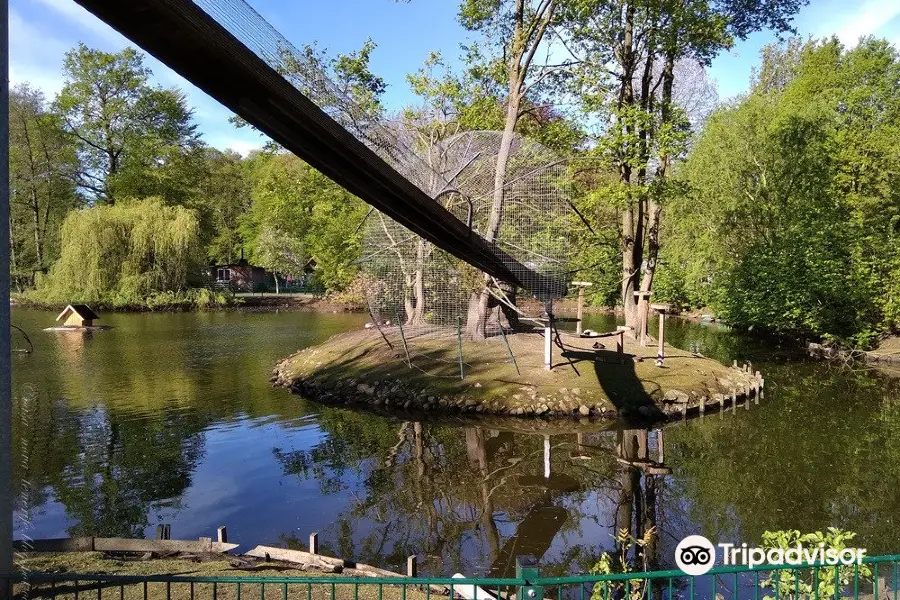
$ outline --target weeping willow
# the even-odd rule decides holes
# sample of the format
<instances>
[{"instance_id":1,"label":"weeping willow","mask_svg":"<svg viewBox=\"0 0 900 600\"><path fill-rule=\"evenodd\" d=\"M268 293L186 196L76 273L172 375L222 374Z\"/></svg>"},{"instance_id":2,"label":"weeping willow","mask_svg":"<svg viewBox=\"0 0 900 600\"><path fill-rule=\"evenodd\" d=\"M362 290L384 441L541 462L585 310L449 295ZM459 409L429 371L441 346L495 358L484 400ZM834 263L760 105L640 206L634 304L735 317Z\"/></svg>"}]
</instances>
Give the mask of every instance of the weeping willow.
<instances>
[{"instance_id":1,"label":"weeping willow","mask_svg":"<svg viewBox=\"0 0 900 600\"><path fill-rule=\"evenodd\" d=\"M157 197L142 200L121 202L111 206L101 206L70 212L61 228L61 254L36 291L44 300L58 302L81 302L119 305L145 302L148 296L161 293L179 293L187 290L188 278L200 265L199 223L194 211L178 206L167 206Z\"/></svg>"}]
</instances>

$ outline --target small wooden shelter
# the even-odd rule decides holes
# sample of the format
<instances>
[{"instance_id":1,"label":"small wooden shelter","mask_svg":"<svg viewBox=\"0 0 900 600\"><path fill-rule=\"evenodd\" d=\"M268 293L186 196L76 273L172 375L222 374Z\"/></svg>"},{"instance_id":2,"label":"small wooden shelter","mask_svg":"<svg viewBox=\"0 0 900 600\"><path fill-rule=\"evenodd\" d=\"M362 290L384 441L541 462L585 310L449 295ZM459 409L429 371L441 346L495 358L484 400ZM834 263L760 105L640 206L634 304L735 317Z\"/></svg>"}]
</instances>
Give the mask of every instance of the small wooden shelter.
<instances>
[{"instance_id":1,"label":"small wooden shelter","mask_svg":"<svg viewBox=\"0 0 900 600\"><path fill-rule=\"evenodd\" d=\"M70 304L61 312L56 321L64 320L63 326L68 327L94 327L93 322L100 318L89 306L82 304L78 304L72 305Z\"/></svg>"}]
</instances>

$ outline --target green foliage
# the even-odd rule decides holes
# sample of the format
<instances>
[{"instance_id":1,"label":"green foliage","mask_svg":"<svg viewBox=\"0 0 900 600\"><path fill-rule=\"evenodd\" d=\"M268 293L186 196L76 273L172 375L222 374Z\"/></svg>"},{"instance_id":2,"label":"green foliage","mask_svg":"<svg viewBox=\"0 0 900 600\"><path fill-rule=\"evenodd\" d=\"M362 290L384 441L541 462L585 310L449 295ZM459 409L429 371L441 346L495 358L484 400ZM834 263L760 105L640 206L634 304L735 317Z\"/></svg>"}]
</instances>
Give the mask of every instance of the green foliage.
<instances>
[{"instance_id":1,"label":"green foliage","mask_svg":"<svg viewBox=\"0 0 900 600\"><path fill-rule=\"evenodd\" d=\"M151 72L143 63L143 56L131 47L113 55L81 45L66 54L63 66L65 83L56 101L56 107L77 150L81 166L76 179L79 186L89 197L101 203L113 203L117 197L159 195L172 202L185 200L191 150L198 144L191 113L181 92L151 86L148 82Z\"/></svg>"},{"instance_id":2,"label":"green foliage","mask_svg":"<svg viewBox=\"0 0 900 600\"><path fill-rule=\"evenodd\" d=\"M642 538L635 538L626 527L621 529L615 534L616 553L604 552L600 558L588 572L592 575L599 575L622 574L644 571L643 564L639 569L634 566L635 561L632 555L643 556L645 549L650 549L654 544L657 532L654 526L647 530ZM614 581L602 581L595 584L592 591L591 600L602 600L612 598L626 598L626 600L640 600L647 593L645 588L647 581L643 579L630 579ZM629 596L625 596L626 589L630 592Z\"/></svg>"},{"instance_id":3,"label":"green foliage","mask_svg":"<svg viewBox=\"0 0 900 600\"><path fill-rule=\"evenodd\" d=\"M723 108L711 117L679 174L688 191L671 201L663 259L680 270L680 289L673 283L666 296L687 299L694 305L712 305L736 327L758 327L781 333L811 334L859 346L869 345L880 333L897 327L898 227L900 220L900 159L895 150L900 137L900 100L894 91L900 83L900 62L896 51L884 41L870 39L847 51L835 40L769 47L752 92L733 106Z\"/></svg>"},{"instance_id":4,"label":"green foliage","mask_svg":"<svg viewBox=\"0 0 900 600\"><path fill-rule=\"evenodd\" d=\"M67 212L81 203L71 179L77 167L76 156L63 131L61 118L48 107L43 94L26 86L18 86L10 91L9 106L10 146L9 161L10 223L10 255L11 281L19 291L33 284L35 272L44 272L59 254L59 227Z\"/></svg>"},{"instance_id":5,"label":"green foliage","mask_svg":"<svg viewBox=\"0 0 900 600\"><path fill-rule=\"evenodd\" d=\"M199 226L195 212L182 207L168 207L158 197L139 201L124 201L114 206L99 206L70 213L63 224L61 234L61 255L46 278L40 282L34 296L38 300L57 303L85 302L113 306L145 305L152 307L166 301L193 302L197 297L187 295L188 276L196 270L200 261Z\"/></svg>"},{"instance_id":6,"label":"green foliage","mask_svg":"<svg viewBox=\"0 0 900 600\"><path fill-rule=\"evenodd\" d=\"M792 600L833 597L839 590L835 584L837 580L842 588L852 582L857 574L857 567L845 565L830 567L820 567L815 574L812 569L797 570L783 569L769 572L768 576L760 581L761 588L770 588L775 592L774 596L767 594L762 599L769 600L780 598ZM856 533L830 527L825 532L819 531L802 534L797 530L767 531L763 533L761 547L766 550L773 549L787 550L798 546L812 550L821 547L825 549L842 550L849 547L848 543L856 537ZM858 566L858 577L863 578L871 577L871 569L864 564Z\"/></svg>"},{"instance_id":7,"label":"green foliage","mask_svg":"<svg viewBox=\"0 0 900 600\"><path fill-rule=\"evenodd\" d=\"M284 153L268 153L255 156L251 178L251 206L242 218L240 227L241 235L248 243L250 261L269 266L285 274L300 275L309 257L315 261L318 278L327 290L340 290L350 284L358 270L356 261L359 257L361 236L358 228L368 209L363 203L295 156Z\"/></svg>"}]
</instances>

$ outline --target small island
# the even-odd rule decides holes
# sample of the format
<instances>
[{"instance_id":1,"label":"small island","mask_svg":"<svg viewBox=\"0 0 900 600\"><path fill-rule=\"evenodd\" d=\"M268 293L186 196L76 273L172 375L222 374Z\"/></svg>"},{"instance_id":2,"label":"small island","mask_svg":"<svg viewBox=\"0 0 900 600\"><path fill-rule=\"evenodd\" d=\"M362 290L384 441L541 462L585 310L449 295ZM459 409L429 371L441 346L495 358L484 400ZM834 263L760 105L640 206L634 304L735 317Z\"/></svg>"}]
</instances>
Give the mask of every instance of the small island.
<instances>
[{"instance_id":1,"label":"small island","mask_svg":"<svg viewBox=\"0 0 900 600\"><path fill-rule=\"evenodd\" d=\"M764 383L760 374L734 366L728 367L712 359L665 345L665 365L657 367L657 347L641 346L638 341L625 336L621 354L615 346L594 348L595 339L561 335L563 351L556 346L551 370L544 365L544 338L542 333L523 333L507 336L515 364L501 335L477 342L462 341L463 377L460 373L457 346L440 339L416 340L416 352L408 365L403 347L391 347L375 328L338 334L320 345L302 350L278 363L273 373L273 383L290 388L293 392L323 403L412 412L431 412L449 414L474 413L515 417L572 417L582 419L664 420L724 408L757 396Z\"/></svg>"}]
</instances>

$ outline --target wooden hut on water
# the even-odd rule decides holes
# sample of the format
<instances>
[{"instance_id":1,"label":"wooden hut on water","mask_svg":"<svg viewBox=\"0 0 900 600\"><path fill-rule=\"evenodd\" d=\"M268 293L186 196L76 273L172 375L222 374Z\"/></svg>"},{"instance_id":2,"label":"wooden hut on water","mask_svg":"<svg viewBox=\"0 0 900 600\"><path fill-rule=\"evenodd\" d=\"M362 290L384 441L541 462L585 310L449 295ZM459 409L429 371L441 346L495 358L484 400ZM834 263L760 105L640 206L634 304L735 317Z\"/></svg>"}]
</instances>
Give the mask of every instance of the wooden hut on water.
<instances>
[{"instance_id":1,"label":"wooden hut on water","mask_svg":"<svg viewBox=\"0 0 900 600\"><path fill-rule=\"evenodd\" d=\"M59 315L56 320L58 322L63 320L63 326L68 327L94 327L94 321L99 319L99 316L88 306L84 304L77 304L73 305L69 304Z\"/></svg>"}]
</instances>

